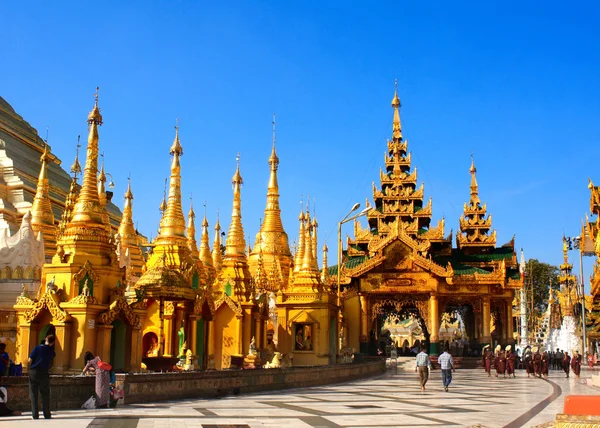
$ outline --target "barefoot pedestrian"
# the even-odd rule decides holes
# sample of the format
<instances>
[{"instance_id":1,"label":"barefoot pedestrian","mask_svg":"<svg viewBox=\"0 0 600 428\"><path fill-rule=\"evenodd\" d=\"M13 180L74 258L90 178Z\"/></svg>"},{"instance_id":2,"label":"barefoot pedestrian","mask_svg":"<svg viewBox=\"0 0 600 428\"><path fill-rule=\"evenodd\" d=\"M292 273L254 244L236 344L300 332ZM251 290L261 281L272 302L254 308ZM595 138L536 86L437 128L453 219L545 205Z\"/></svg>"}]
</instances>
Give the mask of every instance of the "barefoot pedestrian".
<instances>
[{"instance_id":1,"label":"barefoot pedestrian","mask_svg":"<svg viewBox=\"0 0 600 428\"><path fill-rule=\"evenodd\" d=\"M450 384L452 380L452 372L454 371L453 358L449 352L449 348L445 347L443 353L438 357L438 361L440 365L442 374L442 380L445 391L448 392Z\"/></svg>"},{"instance_id":2,"label":"barefoot pedestrian","mask_svg":"<svg viewBox=\"0 0 600 428\"><path fill-rule=\"evenodd\" d=\"M39 408L38 393L41 395L42 401L43 414L45 419L51 419L49 391L50 393L49 376L49 371L52 366L53 360L55 356L54 347L55 339L53 335L48 335L45 339L43 344L37 345L31 353L28 360L29 366L29 382L30 396L32 407L32 419L39 419Z\"/></svg>"},{"instance_id":3,"label":"barefoot pedestrian","mask_svg":"<svg viewBox=\"0 0 600 428\"><path fill-rule=\"evenodd\" d=\"M415 372L418 372L420 381L421 389L423 391L425 391L425 386L428 380L429 370L431 366L430 358L426 352L425 346L423 346L420 353L416 357L416 363Z\"/></svg>"}]
</instances>

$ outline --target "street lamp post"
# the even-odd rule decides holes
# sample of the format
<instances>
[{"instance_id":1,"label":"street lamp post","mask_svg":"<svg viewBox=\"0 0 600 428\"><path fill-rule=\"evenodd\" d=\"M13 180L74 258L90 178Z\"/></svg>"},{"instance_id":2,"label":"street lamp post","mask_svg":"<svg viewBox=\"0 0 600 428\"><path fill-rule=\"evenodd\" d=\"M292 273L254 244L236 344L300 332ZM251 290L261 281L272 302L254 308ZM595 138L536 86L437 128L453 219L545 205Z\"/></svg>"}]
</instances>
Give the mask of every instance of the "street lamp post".
<instances>
[{"instance_id":1,"label":"street lamp post","mask_svg":"<svg viewBox=\"0 0 600 428\"><path fill-rule=\"evenodd\" d=\"M371 209L371 207L367 207L357 214L351 217L351 214L360 208L360 203L355 203L349 212L338 223L338 240L337 263L337 303L338 309L337 332L336 337L338 341L338 351L341 351L342 345L342 340L340 340L340 336L342 324L341 288L342 251L342 238L341 233L343 224L367 214Z\"/></svg>"}]
</instances>

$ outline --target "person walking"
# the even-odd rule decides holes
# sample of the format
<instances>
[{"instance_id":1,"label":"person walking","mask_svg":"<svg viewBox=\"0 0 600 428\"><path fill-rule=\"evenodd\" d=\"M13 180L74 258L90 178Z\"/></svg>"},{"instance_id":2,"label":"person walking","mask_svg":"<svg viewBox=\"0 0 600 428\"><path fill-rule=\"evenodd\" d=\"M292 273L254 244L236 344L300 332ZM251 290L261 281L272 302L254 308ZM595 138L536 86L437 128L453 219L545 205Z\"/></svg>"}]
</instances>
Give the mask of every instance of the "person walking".
<instances>
[{"instance_id":1,"label":"person walking","mask_svg":"<svg viewBox=\"0 0 600 428\"><path fill-rule=\"evenodd\" d=\"M576 379L579 379L580 375L581 367L581 362L582 358L578 351L574 350L573 352L574 354L571 360L571 368L574 373L575 373Z\"/></svg>"},{"instance_id":2,"label":"person walking","mask_svg":"<svg viewBox=\"0 0 600 428\"><path fill-rule=\"evenodd\" d=\"M570 378L569 377L570 370L571 358L566 350L563 355L562 366L564 373L565 371L566 377L566 378Z\"/></svg>"},{"instance_id":3,"label":"person walking","mask_svg":"<svg viewBox=\"0 0 600 428\"><path fill-rule=\"evenodd\" d=\"M423 346L420 353L416 357L416 363L415 372L418 372L422 391L425 391L425 386L428 380L429 370L431 367L431 362L429 356L426 352L426 348Z\"/></svg>"},{"instance_id":4,"label":"person walking","mask_svg":"<svg viewBox=\"0 0 600 428\"><path fill-rule=\"evenodd\" d=\"M490 349L490 345L485 345L483 349L482 358L483 365L484 369L488 375L488 377L491 377L491 370L493 362L493 355Z\"/></svg>"},{"instance_id":5,"label":"person walking","mask_svg":"<svg viewBox=\"0 0 600 428\"><path fill-rule=\"evenodd\" d=\"M44 419L51 419L49 391L50 393L49 376L49 371L52 366L55 355L54 349L55 337L49 334L45 339L43 344L37 345L31 353L28 360L29 366L29 384L30 396L32 407L32 419L39 419L39 408L38 393L41 394Z\"/></svg>"},{"instance_id":6,"label":"person walking","mask_svg":"<svg viewBox=\"0 0 600 428\"><path fill-rule=\"evenodd\" d=\"M555 355L555 369L560 370L562 369L562 363L564 356L563 352L558 348L557 349Z\"/></svg>"},{"instance_id":7,"label":"person walking","mask_svg":"<svg viewBox=\"0 0 600 428\"><path fill-rule=\"evenodd\" d=\"M505 348L506 354L505 352L506 360L506 371L508 375L509 379L511 376L515 378L515 365L516 357L514 353L513 351L512 353L512 347L513 346L509 345Z\"/></svg>"},{"instance_id":8,"label":"person walking","mask_svg":"<svg viewBox=\"0 0 600 428\"><path fill-rule=\"evenodd\" d=\"M442 374L442 380L445 391L448 392L450 384L452 380L452 372L455 371L453 363L453 357L449 352L449 348L446 346L443 353L438 357L438 361L440 365Z\"/></svg>"}]
</instances>

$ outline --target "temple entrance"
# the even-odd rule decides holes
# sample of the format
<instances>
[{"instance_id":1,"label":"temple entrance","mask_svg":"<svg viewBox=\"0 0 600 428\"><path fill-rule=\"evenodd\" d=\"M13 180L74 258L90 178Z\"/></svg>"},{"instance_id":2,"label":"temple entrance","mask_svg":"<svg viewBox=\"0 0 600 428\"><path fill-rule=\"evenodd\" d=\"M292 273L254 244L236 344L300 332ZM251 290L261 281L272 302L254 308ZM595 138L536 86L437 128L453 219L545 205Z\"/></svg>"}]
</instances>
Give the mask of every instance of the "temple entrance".
<instances>
[{"instance_id":1,"label":"temple entrance","mask_svg":"<svg viewBox=\"0 0 600 428\"><path fill-rule=\"evenodd\" d=\"M504 337L505 333L504 316L504 311L502 306L498 304L492 306L491 311L491 336L494 347L498 344L501 344L505 342Z\"/></svg>"},{"instance_id":2,"label":"temple entrance","mask_svg":"<svg viewBox=\"0 0 600 428\"><path fill-rule=\"evenodd\" d=\"M392 347L399 348L400 355L411 355L416 354L421 346L429 347L430 339L430 334L427 323L428 311L426 298L399 300L385 299L376 301L373 305L372 310L373 321L369 344L369 353L373 355L387 353Z\"/></svg>"},{"instance_id":3,"label":"temple entrance","mask_svg":"<svg viewBox=\"0 0 600 428\"><path fill-rule=\"evenodd\" d=\"M38 344L42 343L48 335L55 335L56 333L56 329L54 325L52 324L45 324L40 330L39 336L37 345Z\"/></svg>"},{"instance_id":4,"label":"temple entrance","mask_svg":"<svg viewBox=\"0 0 600 428\"><path fill-rule=\"evenodd\" d=\"M440 352L447 346L452 355L462 357L471 356L475 356L474 353L479 350L478 343L476 339L475 316L475 312L473 306L470 302L448 301L444 306L441 316L438 337L440 345Z\"/></svg>"},{"instance_id":5,"label":"temple entrance","mask_svg":"<svg viewBox=\"0 0 600 428\"><path fill-rule=\"evenodd\" d=\"M111 343L110 362L115 372L125 372L126 336L126 326L121 320L115 319L112 324L113 327L111 331Z\"/></svg>"}]
</instances>

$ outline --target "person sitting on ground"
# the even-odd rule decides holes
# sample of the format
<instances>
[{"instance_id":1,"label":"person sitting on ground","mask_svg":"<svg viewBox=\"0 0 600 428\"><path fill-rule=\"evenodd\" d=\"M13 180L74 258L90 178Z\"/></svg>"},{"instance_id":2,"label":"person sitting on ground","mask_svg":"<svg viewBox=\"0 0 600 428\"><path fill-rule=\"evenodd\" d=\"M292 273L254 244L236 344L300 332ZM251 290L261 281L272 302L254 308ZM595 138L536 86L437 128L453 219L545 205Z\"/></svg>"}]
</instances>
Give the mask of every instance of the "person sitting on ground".
<instances>
[{"instance_id":1,"label":"person sitting on ground","mask_svg":"<svg viewBox=\"0 0 600 428\"><path fill-rule=\"evenodd\" d=\"M8 407L6 403L8 399L8 395L7 390L5 387L0 387L0 417L11 416L18 416L22 415L22 412L13 410Z\"/></svg>"}]
</instances>

